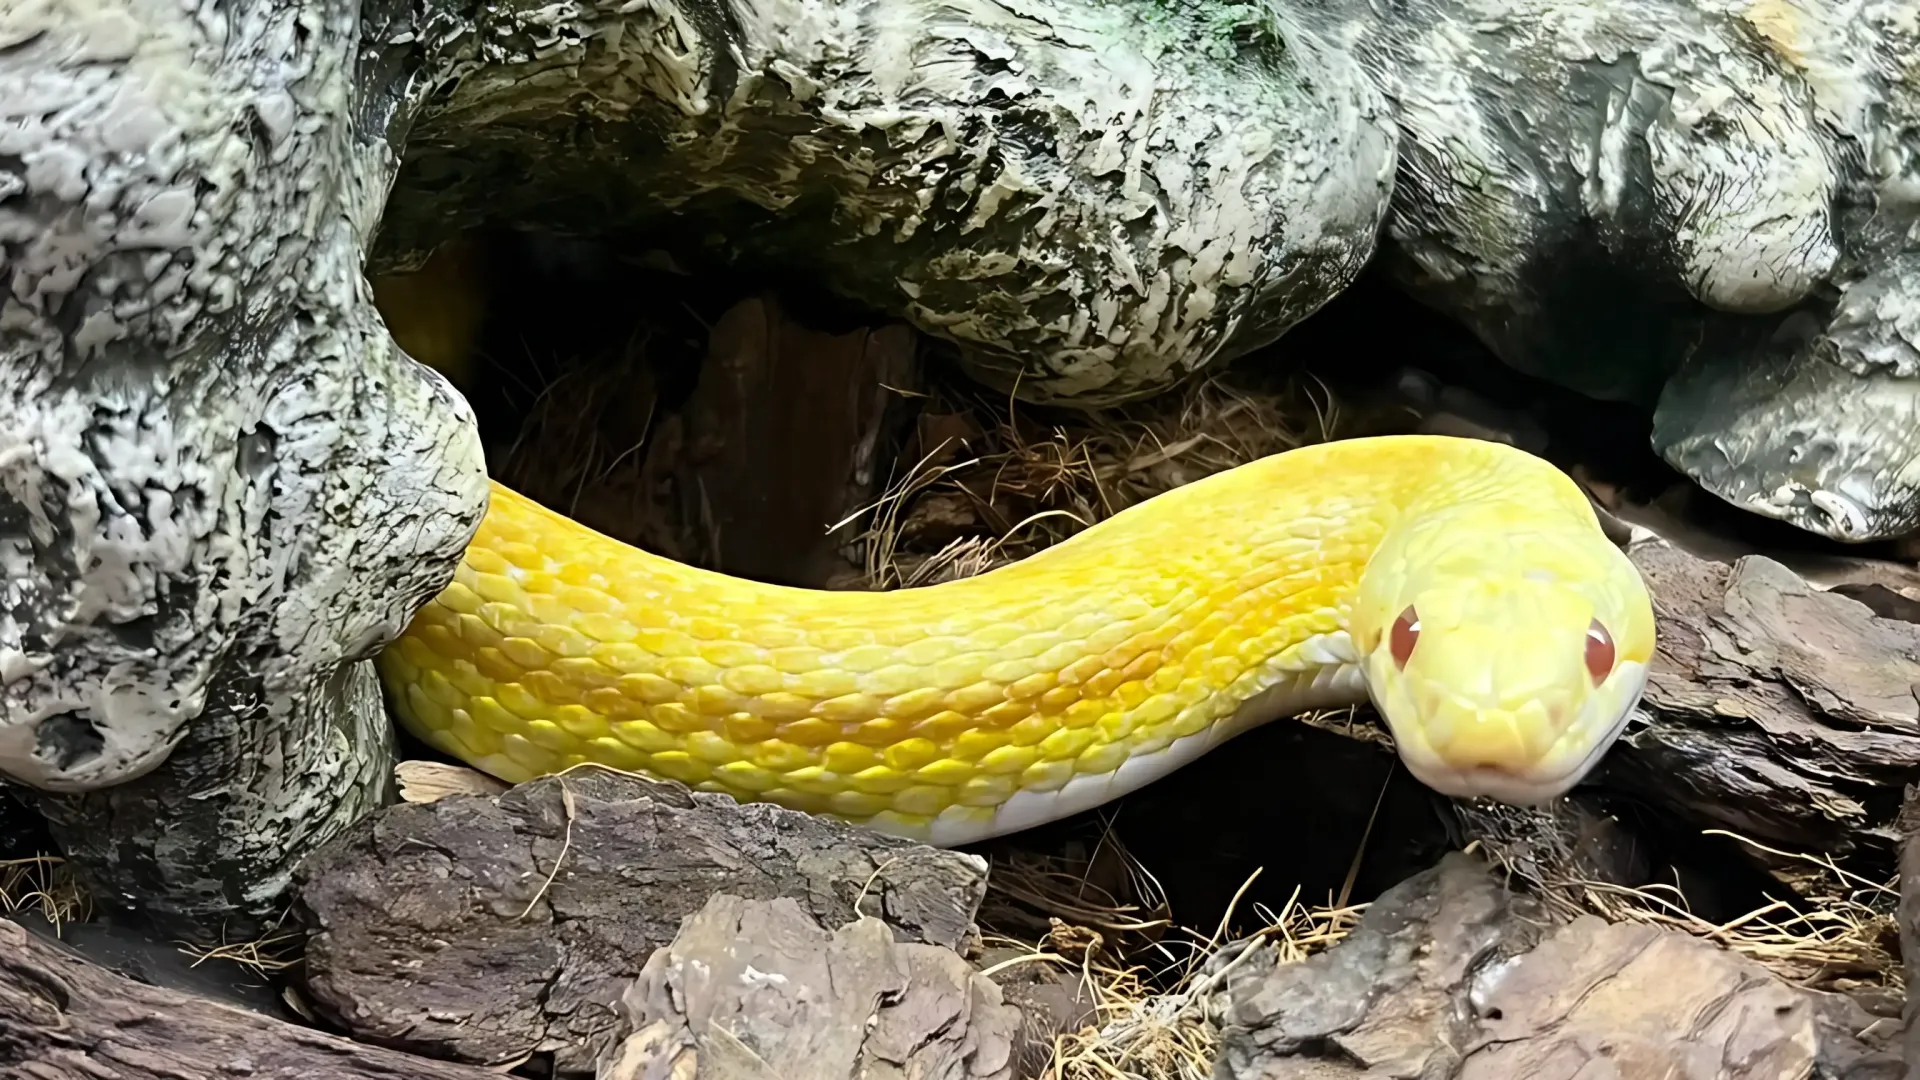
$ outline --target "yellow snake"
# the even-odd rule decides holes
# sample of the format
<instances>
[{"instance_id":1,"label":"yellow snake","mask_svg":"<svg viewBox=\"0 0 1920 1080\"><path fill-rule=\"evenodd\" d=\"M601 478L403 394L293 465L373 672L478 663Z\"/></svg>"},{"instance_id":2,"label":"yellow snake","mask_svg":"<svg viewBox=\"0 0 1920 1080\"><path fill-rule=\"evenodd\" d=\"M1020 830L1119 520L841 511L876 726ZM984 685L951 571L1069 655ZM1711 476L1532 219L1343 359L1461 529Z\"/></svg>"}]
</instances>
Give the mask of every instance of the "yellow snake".
<instances>
[{"instance_id":1,"label":"yellow snake","mask_svg":"<svg viewBox=\"0 0 1920 1080\"><path fill-rule=\"evenodd\" d=\"M1605 537L1581 489L1548 462L1504 445L1462 438L1412 435L1332 441L1257 460L1156 496L1024 560L964 580L888 592L816 591L764 584L690 567L602 536L495 483L485 519L450 584L376 661L403 725L430 745L510 783L591 761L853 821L940 845L959 845L1059 819L1135 790L1256 725L1313 709L1372 700L1412 775L1442 793L1534 804L1578 782L1613 743L1642 692L1656 635L1649 597L1636 567Z\"/></svg>"}]
</instances>

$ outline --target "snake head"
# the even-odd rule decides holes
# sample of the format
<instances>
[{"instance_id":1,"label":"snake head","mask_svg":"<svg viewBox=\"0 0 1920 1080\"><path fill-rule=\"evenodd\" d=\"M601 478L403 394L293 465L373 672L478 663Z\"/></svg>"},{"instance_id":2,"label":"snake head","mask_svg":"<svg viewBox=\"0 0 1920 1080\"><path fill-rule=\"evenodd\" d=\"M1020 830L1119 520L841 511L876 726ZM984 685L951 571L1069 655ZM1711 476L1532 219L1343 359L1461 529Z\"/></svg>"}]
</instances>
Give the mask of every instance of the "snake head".
<instances>
[{"instance_id":1,"label":"snake head","mask_svg":"<svg viewBox=\"0 0 1920 1080\"><path fill-rule=\"evenodd\" d=\"M1362 654L1369 695L1392 732L1400 758L1418 780L1442 794L1461 798L1488 797L1515 805L1538 805L1564 794L1586 776L1616 740L1643 693L1655 638L1651 603L1637 568L1594 527L1590 537L1582 530L1544 534L1433 530L1433 536L1478 536L1473 545L1450 542L1422 557L1420 536L1402 537L1399 551L1390 539L1364 575L1349 629Z\"/></svg>"}]
</instances>

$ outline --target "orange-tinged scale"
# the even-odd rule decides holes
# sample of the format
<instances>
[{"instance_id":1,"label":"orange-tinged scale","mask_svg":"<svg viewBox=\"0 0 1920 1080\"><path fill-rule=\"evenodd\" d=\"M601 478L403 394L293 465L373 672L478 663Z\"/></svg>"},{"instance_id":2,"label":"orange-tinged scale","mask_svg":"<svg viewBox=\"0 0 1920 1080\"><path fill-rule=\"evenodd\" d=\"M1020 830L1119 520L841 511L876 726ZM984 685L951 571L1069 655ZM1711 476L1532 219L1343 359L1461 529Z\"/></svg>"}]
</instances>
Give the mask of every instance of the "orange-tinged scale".
<instances>
[{"instance_id":1,"label":"orange-tinged scale","mask_svg":"<svg viewBox=\"0 0 1920 1080\"><path fill-rule=\"evenodd\" d=\"M885 717L906 720L918 719L933 714L942 708L947 694L939 688L926 686L893 696L881 704L880 713Z\"/></svg>"},{"instance_id":2,"label":"orange-tinged scale","mask_svg":"<svg viewBox=\"0 0 1920 1080\"><path fill-rule=\"evenodd\" d=\"M780 733L785 740L801 745L822 748L839 737L841 729L839 725L817 718L809 718L781 726Z\"/></svg>"},{"instance_id":3,"label":"orange-tinged scale","mask_svg":"<svg viewBox=\"0 0 1920 1080\"><path fill-rule=\"evenodd\" d=\"M707 718L678 702L666 702L647 708L647 717L657 727L664 731L680 734L706 729Z\"/></svg>"},{"instance_id":4,"label":"orange-tinged scale","mask_svg":"<svg viewBox=\"0 0 1920 1080\"><path fill-rule=\"evenodd\" d=\"M615 688L596 688L582 695L582 705L610 721L637 719L643 717L643 705Z\"/></svg>"},{"instance_id":5,"label":"orange-tinged scale","mask_svg":"<svg viewBox=\"0 0 1920 1080\"><path fill-rule=\"evenodd\" d=\"M752 707L753 711L773 722L789 722L807 717L814 712L816 705L814 699L802 694L780 691L759 695Z\"/></svg>"},{"instance_id":6,"label":"orange-tinged scale","mask_svg":"<svg viewBox=\"0 0 1920 1080\"><path fill-rule=\"evenodd\" d=\"M580 703L581 689L548 669L536 669L527 671L520 683L537 697L552 705Z\"/></svg>"},{"instance_id":7,"label":"orange-tinged scale","mask_svg":"<svg viewBox=\"0 0 1920 1080\"><path fill-rule=\"evenodd\" d=\"M1006 700L1006 688L1001 684L981 681L954 690L947 695L947 705L950 710L964 714L976 714Z\"/></svg>"},{"instance_id":8,"label":"orange-tinged scale","mask_svg":"<svg viewBox=\"0 0 1920 1080\"><path fill-rule=\"evenodd\" d=\"M1102 698L1084 698L1068 708L1062 716L1062 724L1069 728L1084 728L1096 724L1113 710L1111 702L1104 699L1104 694Z\"/></svg>"},{"instance_id":9,"label":"orange-tinged scale","mask_svg":"<svg viewBox=\"0 0 1920 1080\"><path fill-rule=\"evenodd\" d=\"M1018 746L1031 746L1037 744L1059 728L1058 718L1042 716L1029 716L1009 726L1005 730L1012 744Z\"/></svg>"},{"instance_id":10,"label":"orange-tinged scale","mask_svg":"<svg viewBox=\"0 0 1920 1080\"><path fill-rule=\"evenodd\" d=\"M1031 716L1034 710L1030 703L1021 701L1006 701L979 712L977 717L978 723L985 727L997 729L1005 729Z\"/></svg>"},{"instance_id":11,"label":"orange-tinged scale","mask_svg":"<svg viewBox=\"0 0 1920 1080\"><path fill-rule=\"evenodd\" d=\"M652 705L678 700L685 688L679 683L656 674L642 673L623 675L615 681L615 687L621 694L641 703Z\"/></svg>"},{"instance_id":12,"label":"orange-tinged scale","mask_svg":"<svg viewBox=\"0 0 1920 1080\"><path fill-rule=\"evenodd\" d=\"M1042 696L1055 687L1055 675L1049 671L1038 671L1011 682L1005 690L1009 700L1029 702Z\"/></svg>"},{"instance_id":13,"label":"orange-tinged scale","mask_svg":"<svg viewBox=\"0 0 1920 1080\"><path fill-rule=\"evenodd\" d=\"M911 730L915 735L929 739L941 745L949 745L961 734L974 728L975 722L971 716L955 711L943 711L914 724Z\"/></svg>"},{"instance_id":14,"label":"orange-tinged scale","mask_svg":"<svg viewBox=\"0 0 1920 1080\"><path fill-rule=\"evenodd\" d=\"M776 732L776 725L770 718L750 712L741 711L729 714L722 722L720 731L732 742L744 746L773 738Z\"/></svg>"},{"instance_id":15,"label":"orange-tinged scale","mask_svg":"<svg viewBox=\"0 0 1920 1080\"><path fill-rule=\"evenodd\" d=\"M910 730L910 725L905 721L889 718L878 718L860 723L849 733L851 740L867 746L878 748L889 746L906 737Z\"/></svg>"},{"instance_id":16,"label":"orange-tinged scale","mask_svg":"<svg viewBox=\"0 0 1920 1080\"><path fill-rule=\"evenodd\" d=\"M514 637L504 639L499 646L499 651L508 661L524 670L543 668L553 659L552 655L533 641L523 638Z\"/></svg>"},{"instance_id":17,"label":"orange-tinged scale","mask_svg":"<svg viewBox=\"0 0 1920 1080\"><path fill-rule=\"evenodd\" d=\"M1057 686L1042 694L1036 704L1041 713L1049 715L1058 715L1081 699L1081 689L1074 686Z\"/></svg>"},{"instance_id":18,"label":"orange-tinged scale","mask_svg":"<svg viewBox=\"0 0 1920 1080\"><path fill-rule=\"evenodd\" d=\"M814 711L819 718L841 725L860 723L877 716L881 701L869 695L856 693L827 699L819 702Z\"/></svg>"}]
</instances>

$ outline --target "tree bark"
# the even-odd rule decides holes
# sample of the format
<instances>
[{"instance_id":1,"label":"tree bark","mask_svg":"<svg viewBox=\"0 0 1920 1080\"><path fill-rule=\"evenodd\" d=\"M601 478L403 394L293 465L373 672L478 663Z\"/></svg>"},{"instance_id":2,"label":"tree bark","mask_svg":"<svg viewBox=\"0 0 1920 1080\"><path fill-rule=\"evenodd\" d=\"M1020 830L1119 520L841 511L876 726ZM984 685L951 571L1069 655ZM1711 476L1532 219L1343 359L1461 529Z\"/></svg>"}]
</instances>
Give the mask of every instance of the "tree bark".
<instances>
[{"instance_id":1,"label":"tree bark","mask_svg":"<svg viewBox=\"0 0 1920 1080\"><path fill-rule=\"evenodd\" d=\"M1879 616L1857 599L1818 590L1773 559L1751 554L1728 565L1699 559L1662 543L1647 543L1631 551L1654 597L1660 645L1643 701L1644 722L1633 725L1595 773L1598 784L1634 795L1692 825L1721 828L1787 851L1845 856L1861 852L1890 867L1899 833L1896 822L1904 782L1920 764L1920 626Z\"/></svg>"},{"instance_id":2,"label":"tree bark","mask_svg":"<svg viewBox=\"0 0 1920 1080\"><path fill-rule=\"evenodd\" d=\"M367 1045L121 977L29 933L11 921L0 919L0 1080L170 1080L242 1076L257 1080L498 1080L498 1073L473 1066L435 1061Z\"/></svg>"},{"instance_id":3,"label":"tree bark","mask_svg":"<svg viewBox=\"0 0 1920 1080\"><path fill-rule=\"evenodd\" d=\"M1015 1080L1015 1044L1023 1020L1017 1009L1004 1004L999 987L951 951L922 943L898 942L880 920L864 916L830 931L792 900L750 901L720 893L690 916L671 943L656 952L619 1001L627 1036L601 1058L597 1076L605 1080L639 1080L659 1076L708 1076L730 1080L882 1080Z\"/></svg>"},{"instance_id":4,"label":"tree bark","mask_svg":"<svg viewBox=\"0 0 1920 1080\"><path fill-rule=\"evenodd\" d=\"M1469 856L1456 854L1378 897L1349 937L1302 963L1278 963L1275 951L1250 943L1214 959L1222 1030L1215 1080L1332 1080L1384 1076L1447 1080L1567 1080L1594 1075L1711 1080L1729 1075L1784 1080L1892 1080L1899 1065L1885 1038L1873 1039L1868 1016L1844 996L1803 990L1781 981L1754 961L1677 930L1642 924L1610 924L1590 915L1556 927Z\"/></svg>"},{"instance_id":5,"label":"tree bark","mask_svg":"<svg viewBox=\"0 0 1920 1080\"><path fill-rule=\"evenodd\" d=\"M304 979L308 999L316 1011L360 1038L432 1056L492 1065L551 1049L561 1072L585 1071L621 1035L616 1020L622 991L711 897L723 893L749 901L788 897L827 927L873 915L900 940L956 949L968 943L986 884L986 862L766 804L742 805L730 799L594 767L513 787L497 797L457 796L389 808L359 824L311 858L300 874L299 909L310 930Z\"/></svg>"}]
</instances>

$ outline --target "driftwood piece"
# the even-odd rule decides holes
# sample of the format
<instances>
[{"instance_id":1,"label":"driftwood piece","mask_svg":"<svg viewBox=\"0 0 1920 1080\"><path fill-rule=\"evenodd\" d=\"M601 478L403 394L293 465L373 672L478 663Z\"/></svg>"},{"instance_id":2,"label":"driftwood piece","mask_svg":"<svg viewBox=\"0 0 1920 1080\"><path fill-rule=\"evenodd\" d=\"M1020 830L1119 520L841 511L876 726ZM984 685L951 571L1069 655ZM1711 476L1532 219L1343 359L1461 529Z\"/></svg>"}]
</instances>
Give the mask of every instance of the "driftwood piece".
<instances>
[{"instance_id":1,"label":"driftwood piece","mask_svg":"<svg viewBox=\"0 0 1920 1080\"><path fill-rule=\"evenodd\" d=\"M614 1005L651 955L717 892L753 899L790 898L826 925L839 925L861 914L875 916L903 940L955 948L969 940L986 881L986 862L974 856L938 850L766 804L740 805L729 798L585 766L570 773L522 784L494 798L460 795L388 808L361 823L301 868L298 906L311 929L304 986L316 1011L361 1038L448 1059L493 1064L552 1049L561 1070L584 1070L615 1035Z\"/></svg>"},{"instance_id":2,"label":"driftwood piece","mask_svg":"<svg viewBox=\"0 0 1920 1080\"><path fill-rule=\"evenodd\" d=\"M1021 1013L1003 1002L999 988L948 948L899 941L882 921L866 916L830 931L792 899L754 901L720 893L689 918L671 943L656 952L622 997L621 1012L631 1033L600 1063L599 1080L649 1080L654 1077L698 1077L716 1080L1011 1080Z\"/></svg>"},{"instance_id":3,"label":"driftwood piece","mask_svg":"<svg viewBox=\"0 0 1920 1080\"><path fill-rule=\"evenodd\" d=\"M1728 564L1703 560L1658 542L1637 545L1631 553L1654 597L1660 640L1641 714L1595 774L1599 784L1645 799L1693 825L1722 828L1782 850L1845 856L1862 848L1892 864L1900 790L1920 763L1920 625L1881 617L1856 599L1818 590L1775 560L1754 554Z\"/></svg>"},{"instance_id":4,"label":"driftwood piece","mask_svg":"<svg viewBox=\"0 0 1920 1080\"><path fill-rule=\"evenodd\" d=\"M71 951L33 936L16 924L0 918L0 1080L213 1080L220 1077L264 1080L498 1080L498 1074L475 1066L428 1060L339 1037L174 991L142 984L89 963Z\"/></svg>"},{"instance_id":5,"label":"driftwood piece","mask_svg":"<svg viewBox=\"0 0 1920 1080\"><path fill-rule=\"evenodd\" d=\"M1223 1024L1216 1080L1330 1080L1387 1077L1427 1080L1572 1080L1597 1075L1705 1080L1803 1080L1807 1077L1892 1080L1900 1066L1895 1054L1862 1033L1872 1021L1846 998L1790 987L1753 961L1683 933L1645 924L1611 924L1590 915L1550 929L1528 901L1509 892L1476 859L1457 853L1378 897L1350 936L1331 949L1296 965L1242 963L1229 973L1216 1003Z\"/></svg>"}]
</instances>

